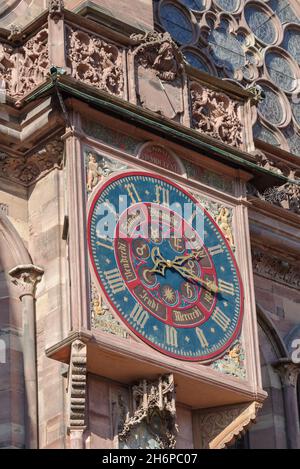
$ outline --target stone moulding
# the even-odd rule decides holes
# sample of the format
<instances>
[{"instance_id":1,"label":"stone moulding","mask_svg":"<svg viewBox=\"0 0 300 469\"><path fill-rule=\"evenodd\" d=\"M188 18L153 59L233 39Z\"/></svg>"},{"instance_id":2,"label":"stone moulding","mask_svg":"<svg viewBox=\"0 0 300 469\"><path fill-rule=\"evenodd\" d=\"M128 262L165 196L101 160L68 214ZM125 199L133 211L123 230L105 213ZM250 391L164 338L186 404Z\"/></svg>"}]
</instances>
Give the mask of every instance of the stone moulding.
<instances>
[{"instance_id":1,"label":"stone moulding","mask_svg":"<svg viewBox=\"0 0 300 469\"><path fill-rule=\"evenodd\" d=\"M155 381L149 381L145 379L141 381L136 385L132 386L132 405L133 415L130 417L128 413L124 413L125 420L120 426L119 437L119 441L126 441L131 433L143 422L147 424L150 432L157 441L160 447L164 449L171 449L175 448L176 442L177 427L176 422L175 389L174 377L171 373L170 375L161 376ZM157 429L153 428L151 433L151 426L156 423L152 421L159 417L161 424L160 432L157 433Z\"/></svg>"},{"instance_id":2,"label":"stone moulding","mask_svg":"<svg viewBox=\"0 0 300 469\"><path fill-rule=\"evenodd\" d=\"M210 409L196 412L194 418L194 423L196 432L195 447L201 449L223 449L233 444L236 439L243 435L252 423L255 422L258 410L261 408L262 404L258 402L254 401L255 402L225 407Z\"/></svg>"},{"instance_id":3,"label":"stone moulding","mask_svg":"<svg viewBox=\"0 0 300 469\"><path fill-rule=\"evenodd\" d=\"M217 139L227 144L240 148L243 143L243 127L241 119L239 116L239 103L233 100L228 96L222 93L210 89L197 82L191 82L190 87L191 115L192 127L209 136Z\"/></svg>"},{"instance_id":4,"label":"stone moulding","mask_svg":"<svg viewBox=\"0 0 300 469\"><path fill-rule=\"evenodd\" d=\"M23 185L27 186L33 183L41 176L55 167L60 168L62 163L64 144L58 136L45 144L40 150L29 156L13 156L3 153L0 154L0 173L4 177L23 184Z\"/></svg>"},{"instance_id":5,"label":"stone moulding","mask_svg":"<svg viewBox=\"0 0 300 469\"><path fill-rule=\"evenodd\" d=\"M252 251L253 270L255 274L268 278L274 281L293 288L300 289L300 270L295 266L290 264L288 261L274 257L270 256L265 252L255 247Z\"/></svg>"}]
</instances>

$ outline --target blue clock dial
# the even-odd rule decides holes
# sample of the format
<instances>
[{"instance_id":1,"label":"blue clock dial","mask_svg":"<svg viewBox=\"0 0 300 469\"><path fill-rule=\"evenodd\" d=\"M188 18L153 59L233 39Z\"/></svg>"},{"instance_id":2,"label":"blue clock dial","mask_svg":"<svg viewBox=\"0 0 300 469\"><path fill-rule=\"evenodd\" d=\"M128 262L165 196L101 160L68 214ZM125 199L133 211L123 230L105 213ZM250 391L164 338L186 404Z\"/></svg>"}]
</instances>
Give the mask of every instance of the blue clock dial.
<instances>
[{"instance_id":1,"label":"blue clock dial","mask_svg":"<svg viewBox=\"0 0 300 469\"><path fill-rule=\"evenodd\" d=\"M113 309L131 331L148 344L163 353L182 360L208 361L222 354L237 336L241 323L243 304L242 286L234 256L223 235L211 217L196 201L192 196L167 179L144 172L131 172L113 176L100 187L92 198L88 224L88 237L91 265L101 290Z\"/></svg>"}]
</instances>

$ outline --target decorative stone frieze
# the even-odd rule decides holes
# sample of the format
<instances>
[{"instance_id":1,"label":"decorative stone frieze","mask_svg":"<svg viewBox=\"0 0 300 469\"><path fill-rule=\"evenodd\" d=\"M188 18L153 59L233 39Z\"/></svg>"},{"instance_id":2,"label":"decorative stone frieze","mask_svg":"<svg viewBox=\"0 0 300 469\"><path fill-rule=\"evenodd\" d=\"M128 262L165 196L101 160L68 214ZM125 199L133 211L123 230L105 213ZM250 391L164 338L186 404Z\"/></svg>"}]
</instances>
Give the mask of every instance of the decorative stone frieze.
<instances>
[{"instance_id":1,"label":"decorative stone frieze","mask_svg":"<svg viewBox=\"0 0 300 469\"><path fill-rule=\"evenodd\" d=\"M42 268L31 264L27 265L20 265L10 270L9 273L12 278L12 282L19 288L19 296L21 300L25 296L30 296L34 298L35 296L36 288L37 284L41 281L44 271Z\"/></svg>"},{"instance_id":2,"label":"decorative stone frieze","mask_svg":"<svg viewBox=\"0 0 300 469\"><path fill-rule=\"evenodd\" d=\"M276 174L283 175L287 177L292 180L295 180L299 179L298 174L299 170L291 167L288 163L280 161L271 156L266 154L260 150L256 149L254 153L253 153L256 160L256 164L261 167Z\"/></svg>"},{"instance_id":3,"label":"decorative stone frieze","mask_svg":"<svg viewBox=\"0 0 300 469\"><path fill-rule=\"evenodd\" d=\"M291 265L288 261L271 256L265 252L262 251L255 247L252 252L252 257L253 271L257 274L270 279L276 282L289 286L289 287L299 289L300 287L300 270L295 266Z\"/></svg>"},{"instance_id":4,"label":"decorative stone frieze","mask_svg":"<svg viewBox=\"0 0 300 469\"><path fill-rule=\"evenodd\" d=\"M264 200L273 204L281 207L290 211L300 214L300 185L295 184L291 183L287 183L283 185L278 187L273 187L268 189L264 192L262 196Z\"/></svg>"},{"instance_id":5,"label":"decorative stone frieze","mask_svg":"<svg viewBox=\"0 0 300 469\"><path fill-rule=\"evenodd\" d=\"M217 139L229 145L241 147L243 142L243 126L239 114L238 108L239 104L224 94L207 88L196 82L192 82L190 86L191 113L192 127L209 136Z\"/></svg>"},{"instance_id":6,"label":"decorative stone frieze","mask_svg":"<svg viewBox=\"0 0 300 469\"><path fill-rule=\"evenodd\" d=\"M132 407L133 413L131 417L126 411L122 411L125 418L119 433L119 438L120 442L125 442L129 440L131 434L138 430L138 427L145 423L149 432L157 442L160 448L169 449L175 448L176 442L177 427L176 422L175 391L174 376L172 374L159 377L157 381L149 381L145 379L141 381L136 385L132 386Z\"/></svg>"},{"instance_id":7,"label":"decorative stone frieze","mask_svg":"<svg viewBox=\"0 0 300 469\"><path fill-rule=\"evenodd\" d=\"M121 52L116 46L105 41L98 36L73 27L67 26L66 31L67 66L70 68L72 76L86 84L119 96L123 96L124 82L123 61Z\"/></svg>"},{"instance_id":8,"label":"decorative stone frieze","mask_svg":"<svg viewBox=\"0 0 300 469\"><path fill-rule=\"evenodd\" d=\"M8 96L18 99L29 93L40 84L47 79L50 67L48 49L48 29L44 28L31 38L23 45L14 49L6 44L0 44L0 79L4 80L6 84L6 88Z\"/></svg>"},{"instance_id":9,"label":"decorative stone frieze","mask_svg":"<svg viewBox=\"0 0 300 469\"><path fill-rule=\"evenodd\" d=\"M28 156L11 156L7 154L1 154L0 159L0 172L3 177L20 182L25 185L28 185L32 183L45 172L50 170L55 167L61 167L63 155L64 144L58 137L46 143L46 144L38 151Z\"/></svg>"},{"instance_id":10,"label":"decorative stone frieze","mask_svg":"<svg viewBox=\"0 0 300 469\"><path fill-rule=\"evenodd\" d=\"M194 419L196 448L203 449L223 449L234 443L234 442L239 436L243 435L250 425L256 419L257 413L261 406L257 401L250 404L248 403L197 411L195 414Z\"/></svg>"}]
</instances>

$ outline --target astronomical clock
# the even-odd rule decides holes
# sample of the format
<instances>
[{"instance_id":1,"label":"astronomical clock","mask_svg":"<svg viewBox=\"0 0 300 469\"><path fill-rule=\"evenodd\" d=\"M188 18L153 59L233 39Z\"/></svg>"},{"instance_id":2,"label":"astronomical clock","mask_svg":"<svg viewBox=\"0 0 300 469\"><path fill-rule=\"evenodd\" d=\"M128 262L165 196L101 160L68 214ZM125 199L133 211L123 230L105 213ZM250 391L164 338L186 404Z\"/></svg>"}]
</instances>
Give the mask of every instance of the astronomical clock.
<instances>
[{"instance_id":1,"label":"astronomical clock","mask_svg":"<svg viewBox=\"0 0 300 469\"><path fill-rule=\"evenodd\" d=\"M110 177L92 194L88 220L88 242L92 270L98 286L107 301L120 320L135 336L163 354L185 361L211 361L225 352L239 335L243 314L243 287L237 264L231 248L223 233L211 216L197 201L194 196L169 179L150 172L136 171L117 174ZM121 213L116 212L120 206Z\"/></svg>"}]
</instances>

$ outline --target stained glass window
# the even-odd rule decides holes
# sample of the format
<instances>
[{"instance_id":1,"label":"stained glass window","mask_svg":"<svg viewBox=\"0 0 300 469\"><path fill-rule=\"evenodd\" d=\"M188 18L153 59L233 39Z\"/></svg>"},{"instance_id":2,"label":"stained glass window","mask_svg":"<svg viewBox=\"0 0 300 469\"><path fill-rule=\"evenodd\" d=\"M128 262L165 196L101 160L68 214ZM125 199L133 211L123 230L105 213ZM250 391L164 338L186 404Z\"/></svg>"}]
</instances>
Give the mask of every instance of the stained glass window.
<instances>
[{"instance_id":1,"label":"stained glass window","mask_svg":"<svg viewBox=\"0 0 300 469\"><path fill-rule=\"evenodd\" d=\"M180 0L185 6L195 11L201 11L205 10L206 6L206 0Z\"/></svg>"},{"instance_id":2,"label":"stained glass window","mask_svg":"<svg viewBox=\"0 0 300 469\"><path fill-rule=\"evenodd\" d=\"M278 146L279 146L279 142L278 141L273 134L273 133L258 123L254 125L253 133L255 138L263 141L271 145Z\"/></svg>"},{"instance_id":3,"label":"stained glass window","mask_svg":"<svg viewBox=\"0 0 300 469\"><path fill-rule=\"evenodd\" d=\"M202 59L197 55L190 51L186 51L185 50L184 55L188 63L192 66L202 71L209 73L209 69L208 67Z\"/></svg>"},{"instance_id":4,"label":"stained glass window","mask_svg":"<svg viewBox=\"0 0 300 469\"><path fill-rule=\"evenodd\" d=\"M244 67L245 63L245 54L241 46L239 41L231 34L223 29L219 30L216 29L211 32L209 36L208 41L211 47L212 55L217 65L225 67L228 71L233 72Z\"/></svg>"},{"instance_id":5,"label":"stained glass window","mask_svg":"<svg viewBox=\"0 0 300 469\"><path fill-rule=\"evenodd\" d=\"M240 0L216 0L216 3L224 10L229 12L233 12L237 10L240 4Z\"/></svg>"},{"instance_id":6,"label":"stained glass window","mask_svg":"<svg viewBox=\"0 0 300 469\"><path fill-rule=\"evenodd\" d=\"M263 117L271 123L277 125L282 123L284 117L284 113L283 109L282 104L278 96L273 90L268 87L264 85L262 87L265 94L265 98L258 104L258 110Z\"/></svg>"},{"instance_id":7,"label":"stained glass window","mask_svg":"<svg viewBox=\"0 0 300 469\"><path fill-rule=\"evenodd\" d=\"M192 25L188 17L178 8L172 4L163 4L160 11L161 20L164 27L171 35L175 40L182 44L186 43L190 43L193 37L193 32Z\"/></svg>"},{"instance_id":8,"label":"stained glass window","mask_svg":"<svg viewBox=\"0 0 300 469\"><path fill-rule=\"evenodd\" d=\"M296 102L291 104L293 115L295 119L299 126L300 126L300 102L299 102ZM299 101L299 95L298 97L298 101Z\"/></svg>"},{"instance_id":9,"label":"stained glass window","mask_svg":"<svg viewBox=\"0 0 300 469\"><path fill-rule=\"evenodd\" d=\"M278 16L282 23L289 22L300 23L300 21L290 5L290 2L287 0L271 0L269 4L269 5L275 13L276 12L277 16Z\"/></svg>"},{"instance_id":10,"label":"stained glass window","mask_svg":"<svg viewBox=\"0 0 300 469\"><path fill-rule=\"evenodd\" d=\"M283 42L283 48L289 52L300 65L300 30L295 28L290 27L286 29Z\"/></svg>"},{"instance_id":11,"label":"stained glass window","mask_svg":"<svg viewBox=\"0 0 300 469\"><path fill-rule=\"evenodd\" d=\"M272 21L272 17L267 14L264 10L257 5L251 4L245 7L245 18L249 27L255 35L259 39L268 44L272 44L276 39L276 32L275 27Z\"/></svg>"},{"instance_id":12,"label":"stained glass window","mask_svg":"<svg viewBox=\"0 0 300 469\"><path fill-rule=\"evenodd\" d=\"M297 133L293 127L289 126L284 132L285 138L286 138L291 152L296 155L300 156L300 135Z\"/></svg>"},{"instance_id":13,"label":"stained glass window","mask_svg":"<svg viewBox=\"0 0 300 469\"><path fill-rule=\"evenodd\" d=\"M285 91L293 91L297 84L295 74L291 67L289 63L280 53L274 52L270 52L266 54L265 60L268 72L272 80L277 86L282 88Z\"/></svg>"}]
</instances>

